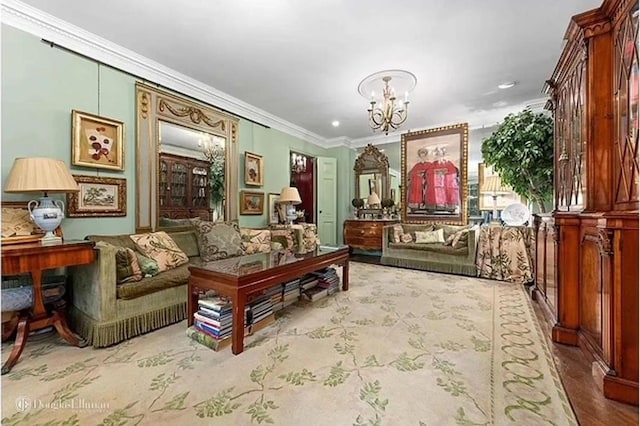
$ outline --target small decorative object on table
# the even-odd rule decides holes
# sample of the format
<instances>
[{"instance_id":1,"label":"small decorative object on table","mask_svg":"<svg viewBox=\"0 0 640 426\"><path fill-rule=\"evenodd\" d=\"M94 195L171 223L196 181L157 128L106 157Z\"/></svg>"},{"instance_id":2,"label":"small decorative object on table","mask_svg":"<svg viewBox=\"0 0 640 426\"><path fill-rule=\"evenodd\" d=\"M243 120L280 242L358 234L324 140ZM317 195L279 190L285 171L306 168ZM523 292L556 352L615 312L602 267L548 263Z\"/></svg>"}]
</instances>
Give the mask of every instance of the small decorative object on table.
<instances>
[{"instance_id":1,"label":"small decorative object on table","mask_svg":"<svg viewBox=\"0 0 640 426\"><path fill-rule=\"evenodd\" d=\"M502 213L501 218L506 225L511 226L520 226L524 225L528 222L530 215L528 208L522 203L514 203L509 205L504 209Z\"/></svg>"},{"instance_id":2,"label":"small decorative object on table","mask_svg":"<svg viewBox=\"0 0 640 426\"><path fill-rule=\"evenodd\" d=\"M28 209L32 220L46 233L40 242L44 244L58 244L63 240L52 232L59 227L64 216L64 203L60 200L53 200L48 196L48 192L79 192L79 187L63 161L52 158L16 158L12 167L5 186L5 192L13 193L28 192L44 192L44 196L38 201L33 200L28 203Z\"/></svg>"}]
</instances>

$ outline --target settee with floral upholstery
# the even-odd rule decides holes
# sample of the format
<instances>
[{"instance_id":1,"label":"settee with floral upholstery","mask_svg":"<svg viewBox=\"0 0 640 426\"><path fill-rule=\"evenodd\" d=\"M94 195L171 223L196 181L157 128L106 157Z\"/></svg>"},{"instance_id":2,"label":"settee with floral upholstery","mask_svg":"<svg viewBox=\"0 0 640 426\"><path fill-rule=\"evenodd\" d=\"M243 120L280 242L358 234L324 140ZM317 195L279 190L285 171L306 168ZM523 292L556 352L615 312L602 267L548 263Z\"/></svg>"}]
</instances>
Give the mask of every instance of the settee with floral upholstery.
<instances>
[{"instance_id":1,"label":"settee with floral upholstery","mask_svg":"<svg viewBox=\"0 0 640 426\"><path fill-rule=\"evenodd\" d=\"M285 249L295 253L301 253L313 250L318 242L316 235L309 235L311 229L259 229L239 228L235 222L217 222L193 221L159 232L134 235L89 235L86 239L96 242L97 260L91 264L75 268L71 278L73 303L70 312L73 327L91 345L98 347L109 346L130 338L182 320L186 317L187 286L189 275L188 265L259 252L269 252L274 249Z\"/></svg>"},{"instance_id":2,"label":"settee with floral upholstery","mask_svg":"<svg viewBox=\"0 0 640 426\"><path fill-rule=\"evenodd\" d=\"M454 226L430 223L432 224L402 224L388 225L383 228L382 255L380 262L385 265L472 276L477 276L475 263L477 246L477 229L469 226Z\"/></svg>"}]
</instances>

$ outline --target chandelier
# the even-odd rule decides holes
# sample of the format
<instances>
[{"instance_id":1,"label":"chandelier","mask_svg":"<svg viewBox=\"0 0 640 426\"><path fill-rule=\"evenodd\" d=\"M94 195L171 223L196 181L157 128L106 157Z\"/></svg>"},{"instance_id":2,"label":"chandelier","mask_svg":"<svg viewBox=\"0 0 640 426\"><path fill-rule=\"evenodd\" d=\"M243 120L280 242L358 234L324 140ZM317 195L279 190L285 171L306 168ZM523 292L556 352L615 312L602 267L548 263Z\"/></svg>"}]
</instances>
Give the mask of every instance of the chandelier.
<instances>
[{"instance_id":1,"label":"chandelier","mask_svg":"<svg viewBox=\"0 0 640 426\"><path fill-rule=\"evenodd\" d=\"M306 172L307 166L307 160L306 156L291 152L291 172L296 173L302 173Z\"/></svg>"},{"instance_id":2,"label":"chandelier","mask_svg":"<svg viewBox=\"0 0 640 426\"><path fill-rule=\"evenodd\" d=\"M372 74L361 81L358 87L358 92L364 97L369 100L370 106L368 110L369 126L375 131L379 130L386 134L397 129L406 121L408 114L408 95L414 88L417 82L416 78L412 73L402 70L386 70ZM396 93L401 93L404 92L404 100L400 101L397 97Z\"/></svg>"},{"instance_id":3,"label":"chandelier","mask_svg":"<svg viewBox=\"0 0 640 426\"><path fill-rule=\"evenodd\" d=\"M225 152L223 144L223 140L221 141L216 141L214 136L206 133L203 133L198 141L198 145L204 157L209 163L213 163L224 159Z\"/></svg>"}]
</instances>

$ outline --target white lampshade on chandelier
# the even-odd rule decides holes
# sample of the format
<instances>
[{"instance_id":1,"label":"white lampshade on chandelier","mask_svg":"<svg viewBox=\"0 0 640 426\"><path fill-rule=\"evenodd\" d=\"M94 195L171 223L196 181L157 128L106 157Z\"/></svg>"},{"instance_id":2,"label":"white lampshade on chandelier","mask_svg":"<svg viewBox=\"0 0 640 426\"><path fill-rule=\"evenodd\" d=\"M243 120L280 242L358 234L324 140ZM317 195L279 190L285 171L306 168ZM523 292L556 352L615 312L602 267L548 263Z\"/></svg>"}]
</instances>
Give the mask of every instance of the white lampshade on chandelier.
<instances>
[{"instance_id":1,"label":"white lampshade on chandelier","mask_svg":"<svg viewBox=\"0 0 640 426\"><path fill-rule=\"evenodd\" d=\"M401 70L386 70L372 74L361 81L358 87L358 92L365 98L369 100L370 107L368 108L369 124L374 131L378 130L386 134L399 128L406 120L408 116L409 94L415 87L417 80L414 74L407 71ZM404 96L400 100L398 96Z\"/></svg>"}]
</instances>

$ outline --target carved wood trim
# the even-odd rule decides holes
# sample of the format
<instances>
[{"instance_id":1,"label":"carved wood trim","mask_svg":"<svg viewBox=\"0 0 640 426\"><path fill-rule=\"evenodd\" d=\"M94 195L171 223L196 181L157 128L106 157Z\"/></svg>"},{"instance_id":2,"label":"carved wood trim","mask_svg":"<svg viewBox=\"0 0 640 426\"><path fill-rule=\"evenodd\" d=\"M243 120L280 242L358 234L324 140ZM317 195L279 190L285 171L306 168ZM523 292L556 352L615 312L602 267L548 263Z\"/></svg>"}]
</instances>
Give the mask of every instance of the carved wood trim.
<instances>
[{"instance_id":1,"label":"carved wood trim","mask_svg":"<svg viewBox=\"0 0 640 426\"><path fill-rule=\"evenodd\" d=\"M360 155L355 159L354 171L359 174L365 170L378 169L382 170L386 168L388 171L389 165L389 161L386 155L378 150L375 146L368 144Z\"/></svg>"},{"instance_id":2,"label":"carved wood trim","mask_svg":"<svg viewBox=\"0 0 640 426\"><path fill-rule=\"evenodd\" d=\"M213 128L220 127L221 131L225 132L225 124L223 120L214 121L205 114L201 109L190 106L172 106L167 99L161 98L160 97L158 105L158 112L164 112L165 108L175 116L178 117L183 118L188 116L191 121L195 124L199 124L204 123Z\"/></svg>"},{"instance_id":3,"label":"carved wood trim","mask_svg":"<svg viewBox=\"0 0 640 426\"><path fill-rule=\"evenodd\" d=\"M613 231L606 229L598 229L597 242L601 257L605 257L612 256L614 252L612 245L613 235Z\"/></svg>"}]
</instances>

